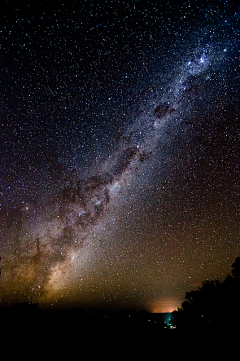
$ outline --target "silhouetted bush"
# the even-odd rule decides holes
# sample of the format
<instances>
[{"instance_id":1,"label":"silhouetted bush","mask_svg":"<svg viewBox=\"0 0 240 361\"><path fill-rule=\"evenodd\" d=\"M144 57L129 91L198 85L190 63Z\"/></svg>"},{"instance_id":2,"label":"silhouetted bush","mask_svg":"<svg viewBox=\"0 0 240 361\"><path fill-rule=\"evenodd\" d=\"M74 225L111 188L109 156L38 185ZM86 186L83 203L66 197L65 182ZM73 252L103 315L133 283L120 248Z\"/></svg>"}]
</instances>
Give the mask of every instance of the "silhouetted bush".
<instances>
[{"instance_id":1,"label":"silhouetted bush","mask_svg":"<svg viewBox=\"0 0 240 361\"><path fill-rule=\"evenodd\" d=\"M179 329L208 329L212 330L214 329L218 330L234 328L240 321L240 257L238 257L233 264L232 276L228 276L222 283L217 280L206 281L202 283L202 287L197 290L186 293L185 299L187 300L182 303L182 307L172 313L172 324Z\"/></svg>"}]
</instances>

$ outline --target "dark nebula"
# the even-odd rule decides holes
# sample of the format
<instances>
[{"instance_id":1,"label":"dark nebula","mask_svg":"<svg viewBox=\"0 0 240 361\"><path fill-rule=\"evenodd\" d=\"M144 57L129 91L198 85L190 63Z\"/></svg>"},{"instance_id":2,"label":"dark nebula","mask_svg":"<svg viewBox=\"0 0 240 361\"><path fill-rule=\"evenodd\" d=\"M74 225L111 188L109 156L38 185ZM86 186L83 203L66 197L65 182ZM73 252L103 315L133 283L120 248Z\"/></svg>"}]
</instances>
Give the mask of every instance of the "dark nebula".
<instances>
[{"instance_id":1,"label":"dark nebula","mask_svg":"<svg viewBox=\"0 0 240 361\"><path fill-rule=\"evenodd\" d=\"M154 111L155 115L159 118L163 118L165 116L174 112L175 112L175 109L174 108L170 108L170 105L168 104L161 104L157 106Z\"/></svg>"}]
</instances>

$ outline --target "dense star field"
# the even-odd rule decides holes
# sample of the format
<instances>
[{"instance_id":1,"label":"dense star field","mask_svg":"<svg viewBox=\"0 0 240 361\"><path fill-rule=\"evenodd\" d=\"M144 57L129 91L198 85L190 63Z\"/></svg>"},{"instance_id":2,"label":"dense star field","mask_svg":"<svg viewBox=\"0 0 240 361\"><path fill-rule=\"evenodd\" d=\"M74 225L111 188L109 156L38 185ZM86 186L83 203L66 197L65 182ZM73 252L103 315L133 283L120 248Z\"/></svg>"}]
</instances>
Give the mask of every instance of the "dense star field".
<instances>
[{"instance_id":1,"label":"dense star field","mask_svg":"<svg viewBox=\"0 0 240 361\"><path fill-rule=\"evenodd\" d=\"M239 155L237 126L239 114L239 11L235 1L199 1L174 2L156 1L141 3L137 1L87 1L50 3L42 1L24 5L6 2L1 11L2 44L1 59L2 80L1 89L2 126L1 159L2 236L1 241L1 303L5 305L30 301L46 307L76 307L105 309L144 308L152 312L169 312L181 305L186 292L199 286L206 279L223 279L230 270L233 262L240 252L238 233L238 197L239 181L237 167Z\"/></svg>"}]
</instances>

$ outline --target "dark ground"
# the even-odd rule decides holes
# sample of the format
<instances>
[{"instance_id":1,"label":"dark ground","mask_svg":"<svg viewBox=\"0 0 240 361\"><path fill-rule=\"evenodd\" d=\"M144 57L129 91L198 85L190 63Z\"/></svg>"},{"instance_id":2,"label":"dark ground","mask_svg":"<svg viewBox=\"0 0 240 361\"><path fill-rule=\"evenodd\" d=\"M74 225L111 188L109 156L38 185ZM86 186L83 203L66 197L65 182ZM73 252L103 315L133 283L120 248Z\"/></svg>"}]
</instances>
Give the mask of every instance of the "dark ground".
<instances>
[{"instance_id":1,"label":"dark ground","mask_svg":"<svg viewBox=\"0 0 240 361\"><path fill-rule=\"evenodd\" d=\"M145 311L140 312L125 310L113 315L95 314L87 312L81 309L77 309L61 312L45 312L36 305L32 304L19 304L8 308L1 308L1 317L2 347L7 346L8 356L19 357L24 354L32 359L36 357L55 358L80 359L105 355L114 359L120 357L135 359L141 357L160 359L165 358L175 359L182 354L193 359L200 354L215 357L227 352L228 358L234 351L234 347L238 347L239 330L218 330L209 328L204 330L197 329L185 330L171 329L161 322L156 322L156 316Z\"/></svg>"}]
</instances>

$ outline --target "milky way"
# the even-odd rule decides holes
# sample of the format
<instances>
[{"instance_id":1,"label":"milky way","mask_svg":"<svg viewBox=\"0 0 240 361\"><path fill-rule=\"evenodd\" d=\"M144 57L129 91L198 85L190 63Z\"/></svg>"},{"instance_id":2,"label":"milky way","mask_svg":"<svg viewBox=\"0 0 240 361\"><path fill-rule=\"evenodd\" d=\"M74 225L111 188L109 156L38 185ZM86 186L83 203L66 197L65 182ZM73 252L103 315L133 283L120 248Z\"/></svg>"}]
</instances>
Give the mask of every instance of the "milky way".
<instances>
[{"instance_id":1,"label":"milky way","mask_svg":"<svg viewBox=\"0 0 240 361\"><path fill-rule=\"evenodd\" d=\"M225 215L221 209L225 231L232 233L231 247L213 217L220 203L229 205L228 192L224 196L225 201L216 199L219 193L216 178L223 184L223 169L217 170L218 156L213 149L221 146L217 142L218 131L214 130L224 113L230 114L237 101L232 93L235 85L229 90L234 67L235 50L231 32L224 27L231 27L228 17L222 18L219 26L200 26L182 39L168 40L170 44L163 55L153 56L155 69L150 75L151 80L141 77L137 89L132 89L132 106L123 96L117 104L107 106L108 124L118 124L116 108L122 117L121 124L106 138L101 131L101 123L88 139L88 130L80 136L78 124L73 140L67 134L64 148L66 156L50 151L46 158L46 145L39 167L28 165L29 180L19 187L24 171L22 166L15 182L14 196L9 196L4 206L3 223L3 271L2 286L4 302L29 301L49 304L100 305L114 303L119 307L140 305L153 310L167 310L176 306L182 296L180 292L210 276L220 277L233 260L231 258L238 250L234 227L229 231L235 206ZM62 95L67 87L75 87L67 82L61 93L65 109L74 107L73 115L68 115L69 119L77 114L84 117L86 112L67 102L67 95ZM234 154L234 120L229 119L226 123L224 132L229 130L229 140L224 149L231 146ZM233 178L228 187L230 198L235 191L234 162L232 157L231 174ZM209 249L218 248L208 270L209 255L205 254L204 247ZM189 259L194 254L199 254L198 272ZM35 100L32 117L44 117L43 110L38 111ZM105 97L96 86L97 98L111 101L111 96ZM97 136L100 140L99 151L93 154ZM145 64L138 62L136 70L141 74ZM4 185L2 194L8 194L9 185L8 180ZM54 84L43 89L52 96ZM36 152L33 145L27 158L35 157ZM68 68L69 76L74 82L73 66ZM167 65L163 70L158 59L162 57ZM116 75L104 80L107 88ZM58 146L57 134L52 140L53 144L53 148ZM123 88L129 84L128 76L124 76ZM83 149L80 161L79 149L92 148L92 153ZM99 117L101 110L91 113L91 117ZM120 82L111 95L119 94ZM210 165L205 170L200 156ZM202 216L202 212L209 213L209 206L214 212L207 216ZM208 150L204 149L204 136L208 141ZM72 43L74 36L67 34L66 38ZM141 91L147 87L152 90L141 95ZM231 158L225 155L221 158L224 163ZM33 181L35 172L42 180ZM50 137L51 129L43 128ZM65 129L63 118L59 124ZM82 147L82 136L87 138ZM207 196L210 188L213 196ZM67 150L70 143L73 150ZM129 67L128 72L133 72L133 68ZM147 11L155 11L155 6ZM188 220L178 220L188 216ZM61 96L56 92L55 99ZM209 185L204 183L211 178Z\"/></svg>"}]
</instances>

